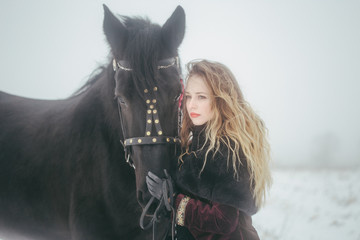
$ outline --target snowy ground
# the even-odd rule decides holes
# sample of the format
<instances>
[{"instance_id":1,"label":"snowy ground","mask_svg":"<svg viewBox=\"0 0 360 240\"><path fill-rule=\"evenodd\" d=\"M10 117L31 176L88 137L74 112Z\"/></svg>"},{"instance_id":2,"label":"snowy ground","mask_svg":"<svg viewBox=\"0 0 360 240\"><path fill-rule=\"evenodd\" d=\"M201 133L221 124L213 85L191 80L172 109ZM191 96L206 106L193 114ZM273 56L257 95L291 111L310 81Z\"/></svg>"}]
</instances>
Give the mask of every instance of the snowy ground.
<instances>
[{"instance_id":1,"label":"snowy ground","mask_svg":"<svg viewBox=\"0 0 360 240\"><path fill-rule=\"evenodd\" d=\"M273 171L273 178L274 182L266 205L257 214L253 216L253 223L260 236L261 240L337 240L341 239L352 240L360 240L360 168L353 169L325 170L326 169L311 170L277 169Z\"/></svg>"},{"instance_id":2,"label":"snowy ground","mask_svg":"<svg viewBox=\"0 0 360 240\"><path fill-rule=\"evenodd\" d=\"M273 178L274 182L266 205L257 214L253 216L253 223L260 236L261 240L360 240L360 168L346 170L342 169L338 170L309 170L279 169L273 170Z\"/></svg>"}]
</instances>

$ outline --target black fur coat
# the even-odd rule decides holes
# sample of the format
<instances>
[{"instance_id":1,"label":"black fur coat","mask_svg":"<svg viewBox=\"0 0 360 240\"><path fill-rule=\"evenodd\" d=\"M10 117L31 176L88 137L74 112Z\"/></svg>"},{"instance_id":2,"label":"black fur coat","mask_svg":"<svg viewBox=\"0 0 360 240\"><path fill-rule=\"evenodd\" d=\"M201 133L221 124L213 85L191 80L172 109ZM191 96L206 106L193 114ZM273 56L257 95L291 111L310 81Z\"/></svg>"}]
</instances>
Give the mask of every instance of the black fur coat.
<instances>
[{"instance_id":1,"label":"black fur coat","mask_svg":"<svg viewBox=\"0 0 360 240\"><path fill-rule=\"evenodd\" d=\"M228 150L226 146L221 146L220 151L213 156L213 153L209 152L204 170L200 173L203 165L207 147L205 146L203 150L199 150L202 146L205 140L205 135L204 133L205 125L193 127L193 136L190 148L190 154L183 156L183 162L179 167L176 174L176 183L181 192L186 193L195 198L198 198L210 202L216 202L222 204L231 206L236 208L250 216L256 213L257 209L255 205L255 201L252 195L250 187L249 175L244 155L241 150L240 156L242 164L238 170L239 174L239 178L235 181L234 177L234 173L231 165L227 166L227 162Z\"/></svg>"}]
</instances>

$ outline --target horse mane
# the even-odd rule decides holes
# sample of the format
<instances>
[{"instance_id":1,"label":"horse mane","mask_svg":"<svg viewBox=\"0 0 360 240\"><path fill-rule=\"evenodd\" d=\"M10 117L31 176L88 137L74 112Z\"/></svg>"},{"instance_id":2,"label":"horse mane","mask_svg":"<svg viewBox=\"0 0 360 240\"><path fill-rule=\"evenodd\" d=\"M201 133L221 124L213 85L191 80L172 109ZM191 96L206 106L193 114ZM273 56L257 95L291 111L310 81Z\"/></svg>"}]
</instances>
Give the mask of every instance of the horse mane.
<instances>
[{"instance_id":1,"label":"horse mane","mask_svg":"<svg viewBox=\"0 0 360 240\"><path fill-rule=\"evenodd\" d=\"M86 83L74 92L70 97L70 98L79 96L80 95L86 92L100 79L107 70L107 67L103 66L99 66L91 73L89 78Z\"/></svg>"},{"instance_id":2,"label":"horse mane","mask_svg":"<svg viewBox=\"0 0 360 240\"><path fill-rule=\"evenodd\" d=\"M128 62L132 69L129 73L134 85L134 89L138 94L139 96L144 97L144 88L151 88L162 84L161 78L156 77L157 71L157 67L159 58L158 54L160 46L159 43L161 36L161 28L159 25L151 23L149 19L145 18L135 17L131 18L126 16L120 16L122 21L128 32L128 41L126 47L126 52L123 52L127 59L120 59ZM76 97L86 92L108 71L109 67L112 69L110 64L107 66L100 66L92 72L87 82L72 94L71 97Z\"/></svg>"}]
</instances>

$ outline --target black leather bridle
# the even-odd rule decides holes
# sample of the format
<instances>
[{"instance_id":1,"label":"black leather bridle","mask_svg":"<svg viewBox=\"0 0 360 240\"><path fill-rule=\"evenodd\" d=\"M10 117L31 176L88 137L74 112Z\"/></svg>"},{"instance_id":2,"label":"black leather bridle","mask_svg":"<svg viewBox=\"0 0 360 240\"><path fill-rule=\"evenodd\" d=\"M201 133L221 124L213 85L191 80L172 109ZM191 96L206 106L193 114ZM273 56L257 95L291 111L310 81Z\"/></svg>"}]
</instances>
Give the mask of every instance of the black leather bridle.
<instances>
[{"instance_id":1,"label":"black leather bridle","mask_svg":"<svg viewBox=\"0 0 360 240\"><path fill-rule=\"evenodd\" d=\"M135 169L135 165L131 158L131 147L138 145L172 144L179 144L180 140L178 136L163 136L163 131L161 127L157 106L157 101L156 94L159 90L157 86L151 86L153 87L144 89L145 101L147 106L146 115L146 119L145 132L144 136L138 137L128 137L125 130L121 110L121 100L115 93L115 98L117 102L119 116L124 140L120 140L120 141L124 148L126 162ZM159 221L162 207L166 207L167 211L172 211L172 237L174 240L174 221L175 213L173 207L173 191L171 182L167 176L163 186L163 191L164 195L160 201L149 223L144 227L144 218L147 212L154 200L154 197L151 198L144 209L140 219L140 226L144 229L149 229L152 225L153 231L153 239L155 239L155 224ZM182 98L184 92L184 88L180 72L180 66L178 56L159 61L158 69L164 69L175 66L179 76L179 80L182 86L182 90L181 94L177 100L178 114L178 129L177 133L178 135L181 122L181 113L180 106ZM113 68L115 72L120 69L124 71L132 71L132 70L127 61L122 60L118 61L114 59L113 62ZM153 125L155 125L156 132L155 136L151 134ZM167 230L163 239L165 239L168 233ZM115 80L115 87L116 85L116 78Z\"/></svg>"},{"instance_id":2,"label":"black leather bridle","mask_svg":"<svg viewBox=\"0 0 360 240\"><path fill-rule=\"evenodd\" d=\"M161 127L160 120L158 114L156 94L159 90L157 86L154 86L150 89L146 88L144 91L146 102L147 107L146 114L146 123L145 132L144 136L138 137L128 137L125 130L122 117L121 110L121 100L116 95L115 97L117 100L118 109L124 140L120 140L120 141L124 148L126 162L135 169L135 166L131 158L130 146L141 145L168 144L179 144L180 140L178 136L163 136L163 132ZM180 75L180 69L178 56L166 59L159 61L158 69L165 69L173 66L177 67L180 82L183 84ZM132 71L132 69L128 66L128 62L122 60L117 62L114 58L113 63L113 68L115 72L120 69L126 71ZM181 120L181 112L179 106L178 111L178 134ZM156 132L155 136L151 135L153 123L155 126ZM181 97L177 100L181 100Z\"/></svg>"}]
</instances>

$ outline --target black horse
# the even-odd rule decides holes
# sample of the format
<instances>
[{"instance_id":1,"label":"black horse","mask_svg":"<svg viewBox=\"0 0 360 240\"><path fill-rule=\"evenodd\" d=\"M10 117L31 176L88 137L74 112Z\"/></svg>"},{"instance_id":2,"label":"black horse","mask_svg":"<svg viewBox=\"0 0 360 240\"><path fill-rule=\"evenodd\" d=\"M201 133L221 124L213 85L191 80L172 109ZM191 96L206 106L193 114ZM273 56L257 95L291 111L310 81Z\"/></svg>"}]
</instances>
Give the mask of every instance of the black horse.
<instances>
[{"instance_id":1,"label":"black horse","mask_svg":"<svg viewBox=\"0 0 360 240\"><path fill-rule=\"evenodd\" d=\"M142 231L139 226L139 218L143 207L150 198L144 178L149 170L159 175L164 175L163 168L171 171L172 163L177 162L174 158L175 144L167 144L176 141L178 122L178 98L181 93L180 72L177 49L183 40L185 28L185 14L180 5L162 27L140 18L123 17L121 21L104 5L105 16L103 25L105 34L111 48L111 60L74 95L64 100L41 100L29 99L0 92L0 239L48 239L52 240L75 239L97 240L118 239L152 239L152 230ZM156 238L162 240L170 219L163 219L167 220L157 227Z\"/></svg>"}]
</instances>

